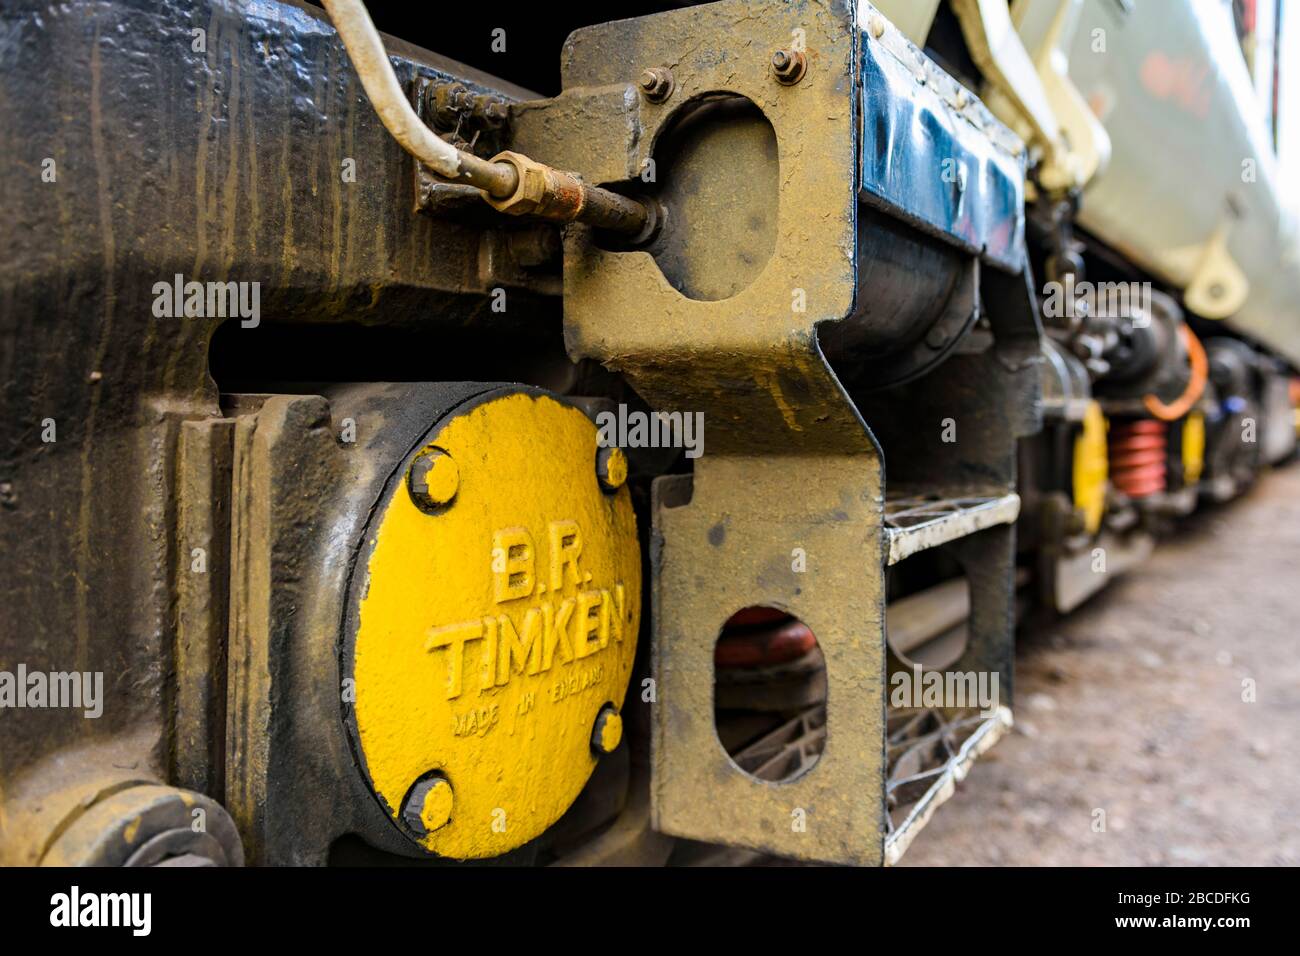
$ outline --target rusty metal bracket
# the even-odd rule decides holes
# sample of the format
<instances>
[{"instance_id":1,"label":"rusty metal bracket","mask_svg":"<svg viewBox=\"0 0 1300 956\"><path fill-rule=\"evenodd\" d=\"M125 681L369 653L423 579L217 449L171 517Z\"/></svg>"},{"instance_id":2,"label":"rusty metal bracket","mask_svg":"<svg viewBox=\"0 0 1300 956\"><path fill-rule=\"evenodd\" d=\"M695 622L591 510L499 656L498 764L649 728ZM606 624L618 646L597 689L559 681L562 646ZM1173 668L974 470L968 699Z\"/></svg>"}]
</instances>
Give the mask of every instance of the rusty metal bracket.
<instances>
[{"instance_id":1,"label":"rusty metal bracket","mask_svg":"<svg viewBox=\"0 0 1300 956\"><path fill-rule=\"evenodd\" d=\"M748 98L772 126L779 165L775 241L766 264L746 287L726 299L691 298L674 288L650 253L605 250L587 229L569 229L565 253L566 341L572 358L595 358L618 371L657 409L703 412L709 447L689 477L659 479L654 491L654 672L657 700L652 738L652 821L656 829L679 836L751 847L793 858L878 865L884 854L884 688L882 466L879 448L820 351L816 327L849 316L854 306L856 229L854 62L857 39L851 7L843 3L800 2L780 5L739 0L581 29L564 51L564 94L551 105L521 108L515 145L599 183L631 179L654 158L656 143L687 108L721 92ZM827 661L827 746L817 766L787 783L762 782L741 770L720 746L713 724L713 648L720 629L732 612L753 603L784 607L812 627ZM804 43L809 66L800 84L783 86L771 72L771 51L790 46L794 37ZM642 68L669 64L676 84L671 98L660 105L636 94ZM713 170L738 197L752 190L741 166ZM582 122L582 151L571 151L555 131ZM746 241L743 231L720 228L713 248ZM807 572L793 571L795 548L807 555Z\"/></svg>"}]
</instances>

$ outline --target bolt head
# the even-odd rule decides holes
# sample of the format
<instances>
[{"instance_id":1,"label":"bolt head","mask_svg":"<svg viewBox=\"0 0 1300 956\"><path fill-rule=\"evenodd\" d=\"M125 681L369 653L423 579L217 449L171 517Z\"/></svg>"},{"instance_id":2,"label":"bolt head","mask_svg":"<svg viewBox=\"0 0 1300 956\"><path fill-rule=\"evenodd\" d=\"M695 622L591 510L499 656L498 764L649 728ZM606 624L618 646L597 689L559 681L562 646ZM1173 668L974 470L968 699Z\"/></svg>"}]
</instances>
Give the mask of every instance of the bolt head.
<instances>
[{"instance_id":1,"label":"bolt head","mask_svg":"<svg viewBox=\"0 0 1300 956\"><path fill-rule=\"evenodd\" d=\"M926 345L932 349L940 349L948 342L949 338L946 330L936 325L930 329L925 338Z\"/></svg>"},{"instance_id":2,"label":"bolt head","mask_svg":"<svg viewBox=\"0 0 1300 956\"><path fill-rule=\"evenodd\" d=\"M638 82L639 87L648 100L656 103L665 101L672 94L674 87L674 81L671 71L665 67L651 67L643 71L640 76Z\"/></svg>"},{"instance_id":3,"label":"bolt head","mask_svg":"<svg viewBox=\"0 0 1300 956\"><path fill-rule=\"evenodd\" d=\"M794 85L802 79L806 71L806 58L803 51L779 49L773 53L771 60L772 69L777 80L784 85Z\"/></svg>"},{"instance_id":4,"label":"bolt head","mask_svg":"<svg viewBox=\"0 0 1300 956\"><path fill-rule=\"evenodd\" d=\"M442 509L452 502L458 490L459 480L458 466L449 454L435 446L423 450L417 455L408 472L408 490L414 504L423 511L430 512Z\"/></svg>"},{"instance_id":5,"label":"bolt head","mask_svg":"<svg viewBox=\"0 0 1300 956\"><path fill-rule=\"evenodd\" d=\"M423 836L438 830L450 821L454 798L450 783L442 776L434 775L417 781L409 791L402 810L403 821L418 835Z\"/></svg>"},{"instance_id":6,"label":"bolt head","mask_svg":"<svg viewBox=\"0 0 1300 956\"><path fill-rule=\"evenodd\" d=\"M537 211L546 203L548 194L548 173L555 173L545 166L523 155L510 151L504 151L491 158L493 163L507 163L514 167L518 176L518 184L514 193L508 197L497 198L485 193L486 201L499 211L512 215L528 215Z\"/></svg>"},{"instance_id":7,"label":"bolt head","mask_svg":"<svg viewBox=\"0 0 1300 956\"><path fill-rule=\"evenodd\" d=\"M613 706L607 704L601 709L596 718L593 728L591 741L592 751L598 755L606 755L613 752L621 742L623 729L621 716Z\"/></svg>"},{"instance_id":8,"label":"bolt head","mask_svg":"<svg viewBox=\"0 0 1300 956\"><path fill-rule=\"evenodd\" d=\"M502 124L508 117L508 109L504 102L495 97L484 95L475 98L474 105L474 111L476 115L480 115L487 124L494 127Z\"/></svg>"},{"instance_id":9,"label":"bolt head","mask_svg":"<svg viewBox=\"0 0 1300 956\"><path fill-rule=\"evenodd\" d=\"M459 82L449 84L434 84L428 87L426 93L426 102L433 113L436 122L443 128L454 128L462 111L466 108L466 99L469 95L467 89Z\"/></svg>"},{"instance_id":10,"label":"bolt head","mask_svg":"<svg viewBox=\"0 0 1300 956\"><path fill-rule=\"evenodd\" d=\"M602 447L597 450L596 472L598 478L603 489L607 491L615 491L625 483L628 475L628 465L626 454L619 447Z\"/></svg>"}]
</instances>

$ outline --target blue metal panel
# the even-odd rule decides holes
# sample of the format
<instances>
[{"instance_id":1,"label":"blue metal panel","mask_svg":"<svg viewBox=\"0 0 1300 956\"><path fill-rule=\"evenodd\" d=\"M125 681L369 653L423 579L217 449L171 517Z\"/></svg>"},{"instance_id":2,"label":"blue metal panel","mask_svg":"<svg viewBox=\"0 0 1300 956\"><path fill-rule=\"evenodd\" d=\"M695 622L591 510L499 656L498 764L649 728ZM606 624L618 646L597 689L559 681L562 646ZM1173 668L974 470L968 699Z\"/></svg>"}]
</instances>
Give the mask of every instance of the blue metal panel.
<instances>
[{"instance_id":1,"label":"blue metal panel","mask_svg":"<svg viewBox=\"0 0 1300 956\"><path fill-rule=\"evenodd\" d=\"M1021 270L1024 257L1024 152L1018 138L991 115L975 96L942 71L890 24L878 39L863 31L859 83L861 94L860 198L980 257L990 264L1014 273ZM871 16L878 16L864 3L859 14L860 26Z\"/></svg>"}]
</instances>

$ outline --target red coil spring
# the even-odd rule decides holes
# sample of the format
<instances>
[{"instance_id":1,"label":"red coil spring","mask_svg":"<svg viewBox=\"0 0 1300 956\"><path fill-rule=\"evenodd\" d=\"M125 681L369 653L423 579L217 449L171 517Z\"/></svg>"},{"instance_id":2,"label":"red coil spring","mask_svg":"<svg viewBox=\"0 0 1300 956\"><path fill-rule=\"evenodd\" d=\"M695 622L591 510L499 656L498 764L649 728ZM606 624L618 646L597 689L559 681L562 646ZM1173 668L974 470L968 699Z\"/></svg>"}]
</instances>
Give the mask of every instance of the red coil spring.
<instances>
[{"instance_id":1,"label":"red coil spring","mask_svg":"<svg viewBox=\"0 0 1300 956\"><path fill-rule=\"evenodd\" d=\"M1132 499L1163 492L1166 488L1167 446L1168 423L1153 418L1127 421L1111 421L1109 433L1109 474L1112 485Z\"/></svg>"},{"instance_id":2,"label":"red coil spring","mask_svg":"<svg viewBox=\"0 0 1300 956\"><path fill-rule=\"evenodd\" d=\"M726 669L765 667L793 661L812 650L816 645L816 639L810 629L800 621L785 612L770 607L754 606L743 609L732 616L725 625L715 648L715 666Z\"/></svg>"}]
</instances>

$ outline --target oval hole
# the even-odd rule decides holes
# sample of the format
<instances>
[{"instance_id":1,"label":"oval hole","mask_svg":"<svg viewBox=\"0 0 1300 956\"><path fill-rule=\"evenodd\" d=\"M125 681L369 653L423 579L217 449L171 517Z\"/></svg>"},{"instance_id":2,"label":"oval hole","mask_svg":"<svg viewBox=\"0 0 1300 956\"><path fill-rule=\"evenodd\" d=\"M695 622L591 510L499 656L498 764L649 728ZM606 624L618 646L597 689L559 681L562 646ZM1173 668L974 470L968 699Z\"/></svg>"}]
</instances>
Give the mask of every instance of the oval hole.
<instances>
[{"instance_id":1,"label":"oval hole","mask_svg":"<svg viewBox=\"0 0 1300 956\"><path fill-rule=\"evenodd\" d=\"M779 166L776 136L770 121L752 101L732 93L703 97L685 106L671 128L662 135L655 149L657 196L666 213L661 232L648 249L671 284L690 299L711 301L729 298L749 286L763 270L775 249L778 223Z\"/></svg>"},{"instance_id":2,"label":"oval hole","mask_svg":"<svg viewBox=\"0 0 1300 956\"><path fill-rule=\"evenodd\" d=\"M737 768L757 780L777 782L792 780L809 771L819 759L825 743L826 676L824 658L813 633L805 624L782 609L766 606L748 606L730 617L721 629L714 651L714 725L719 741Z\"/></svg>"}]
</instances>

